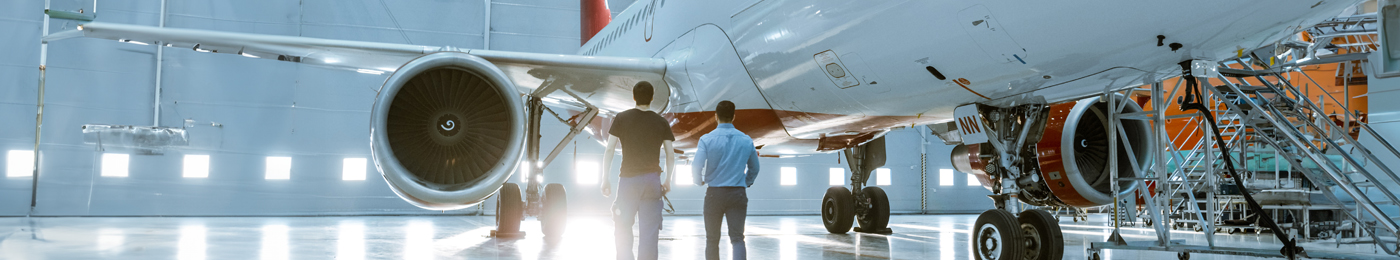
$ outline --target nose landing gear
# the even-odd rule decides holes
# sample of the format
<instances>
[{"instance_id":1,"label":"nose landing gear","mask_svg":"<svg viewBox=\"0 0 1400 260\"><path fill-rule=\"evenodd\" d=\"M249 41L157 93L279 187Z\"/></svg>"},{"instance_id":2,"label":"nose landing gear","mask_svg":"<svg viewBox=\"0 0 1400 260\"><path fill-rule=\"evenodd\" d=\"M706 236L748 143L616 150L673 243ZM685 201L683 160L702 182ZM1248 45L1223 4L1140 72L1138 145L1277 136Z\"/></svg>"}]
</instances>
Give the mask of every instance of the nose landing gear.
<instances>
[{"instance_id":1,"label":"nose landing gear","mask_svg":"<svg viewBox=\"0 0 1400 260\"><path fill-rule=\"evenodd\" d=\"M851 188L835 186L828 189L822 201L822 210L823 224L829 232L839 234L851 231L866 233L878 233L887 234L893 232L888 227L890 212L888 197L882 188L872 186L864 187L870 176L871 172L885 164L885 147L884 138L880 137L862 145L842 150L851 171ZM852 218L860 225L852 230Z\"/></svg>"}]
</instances>

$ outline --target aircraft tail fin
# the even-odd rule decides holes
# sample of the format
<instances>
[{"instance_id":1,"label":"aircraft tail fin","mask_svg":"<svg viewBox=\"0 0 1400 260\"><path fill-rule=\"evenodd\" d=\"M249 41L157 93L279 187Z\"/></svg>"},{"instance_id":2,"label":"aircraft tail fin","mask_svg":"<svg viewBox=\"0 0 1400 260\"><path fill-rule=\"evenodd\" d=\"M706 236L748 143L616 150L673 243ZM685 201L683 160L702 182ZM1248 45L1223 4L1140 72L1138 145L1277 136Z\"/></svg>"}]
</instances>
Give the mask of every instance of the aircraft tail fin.
<instances>
[{"instance_id":1,"label":"aircraft tail fin","mask_svg":"<svg viewBox=\"0 0 1400 260\"><path fill-rule=\"evenodd\" d=\"M580 31L581 41L581 45L585 44L611 21L611 14L608 8L606 0L580 0L581 14L581 27Z\"/></svg>"}]
</instances>

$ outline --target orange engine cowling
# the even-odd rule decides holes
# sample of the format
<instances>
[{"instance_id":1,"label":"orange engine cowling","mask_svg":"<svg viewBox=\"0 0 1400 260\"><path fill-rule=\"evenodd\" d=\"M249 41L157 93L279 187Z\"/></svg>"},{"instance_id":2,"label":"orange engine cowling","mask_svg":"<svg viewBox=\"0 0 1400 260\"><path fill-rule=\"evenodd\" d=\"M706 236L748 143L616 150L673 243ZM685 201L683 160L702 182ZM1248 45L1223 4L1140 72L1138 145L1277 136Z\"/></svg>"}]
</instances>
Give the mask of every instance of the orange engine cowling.
<instances>
[{"instance_id":1,"label":"orange engine cowling","mask_svg":"<svg viewBox=\"0 0 1400 260\"><path fill-rule=\"evenodd\" d=\"M1024 202L1034 205L1056 204L1079 207L1092 207L1112 203L1111 171L1118 170L1120 178L1136 178L1139 172L1133 165L1146 165L1150 150L1150 128L1144 120L1120 120L1122 135L1111 135L1108 131L1108 103L1100 101L1100 96L1077 101L1049 105L1047 120L1042 137L1034 146L1034 150L1025 152L1021 158L1035 158L1035 162L1027 162L1021 168L1026 172L1038 173L1038 178L1023 177L1015 182L1022 194L1019 198ZM992 186L1004 175L995 173L1001 171L995 160L998 153L991 145L977 144L965 144L954 147L951 160L957 170L974 175L983 186L991 190L998 190ZM1117 167L1110 167L1109 154L1109 136L1117 136ZM1119 181L1120 195L1132 196L1138 185L1131 181ZM1141 112L1141 107L1135 103L1128 102L1121 113ZM1129 100L1121 96L1114 96L1117 102L1125 102Z\"/></svg>"},{"instance_id":2,"label":"orange engine cowling","mask_svg":"<svg viewBox=\"0 0 1400 260\"><path fill-rule=\"evenodd\" d=\"M1077 101L1050 105L1043 137L1035 146L1041 180L1045 185L1060 201L1069 206L1088 207L1112 204L1112 172L1117 171L1119 175L1119 194L1130 199L1139 182L1124 179L1138 177L1140 170L1134 165L1146 165L1152 148L1150 127L1145 120L1120 120L1121 133L1115 134L1109 132L1108 116L1109 102L1101 102L1101 96ZM1116 102L1127 102L1121 113L1142 112L1141 107L1122 96L1113 95ZM1109 137L1117 137L1117 167L1111 167L1109 157L1110 150Z\"/></svg>"}]
</instances>

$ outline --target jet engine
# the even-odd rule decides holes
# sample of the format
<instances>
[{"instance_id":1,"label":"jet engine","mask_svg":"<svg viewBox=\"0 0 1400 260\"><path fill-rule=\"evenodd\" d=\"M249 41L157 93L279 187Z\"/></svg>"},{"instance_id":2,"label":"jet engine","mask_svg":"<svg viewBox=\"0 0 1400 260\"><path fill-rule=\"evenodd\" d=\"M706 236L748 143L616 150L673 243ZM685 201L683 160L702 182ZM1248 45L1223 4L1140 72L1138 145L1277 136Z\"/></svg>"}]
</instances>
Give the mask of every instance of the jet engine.
<instances>
[{"instance_id":1,"label":"jet engine","mask_svg":"<svg viewBox=\"0 0 1400 260\"><path fill-rule=\"evenodd\" d=\"M526 113L518 92L502 71L482 58L459 52L440 52L422 56L405 64L386 80L377 97L371 113L371 147L375 166L396 194L411 204L425 209L440 210L460 209L479 203L495 192L517 168L522 157L525 141Z\"/></svg>"},{"instance_id":2,"label":"jet engine","mask_svg":"<svg viewBox=\"0 0 1400 260\"><path fill-rule=\"evenodd\" d=\"M1120 194L1130 197L1139 184L1127 178L1136 178L1139 172L1133 165L1147 165L1151 150L1149 125L1143 120L1120 120L1125 137L1109 132L1108 102L1101 102L1101 96L1077 101L1049 105L1045 107L1045 125L1039 140L1027 140L1036 143L1025 148L1019 157L1025 159L1019 165L1022 172L1014 182L1019 190L1018 198L1027 204L1084 207L1092 207L1113 203L1111 173L1116 170L1119 175ZM1003 180L1005 168L999 165L998 152L989 144L963 144L955 147L952 154L952 162L957 170L974 174L984 186L995 191ZM1115 101L1127 103L1122 113L1142 112L1141 107L1122 96L1114 95ZM1117 138L1116 168L1110 166L1109 137Z\"/></svg>"}]
</instances>

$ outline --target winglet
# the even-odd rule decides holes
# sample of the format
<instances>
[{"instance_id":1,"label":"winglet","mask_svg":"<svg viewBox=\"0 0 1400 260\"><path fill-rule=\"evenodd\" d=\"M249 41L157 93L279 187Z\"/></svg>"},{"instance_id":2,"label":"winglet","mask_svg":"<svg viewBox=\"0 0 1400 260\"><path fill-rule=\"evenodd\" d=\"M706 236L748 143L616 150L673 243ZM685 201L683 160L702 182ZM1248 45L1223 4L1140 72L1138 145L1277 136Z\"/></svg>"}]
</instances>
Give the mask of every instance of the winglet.
<instances>
[{"instance_id":1,"label":"winglet","mask_svg":"<svg viewBox=\"0 0 1400 260\"><path fill-rule=\"evenodd\" d=\"M581 28L580 32L581 40L581 45L586 44L589 40L606 26L611 21L611 14L606 0L580 0L581 14L580 13L581 23Z\"/></svg>"}]
</instances>

